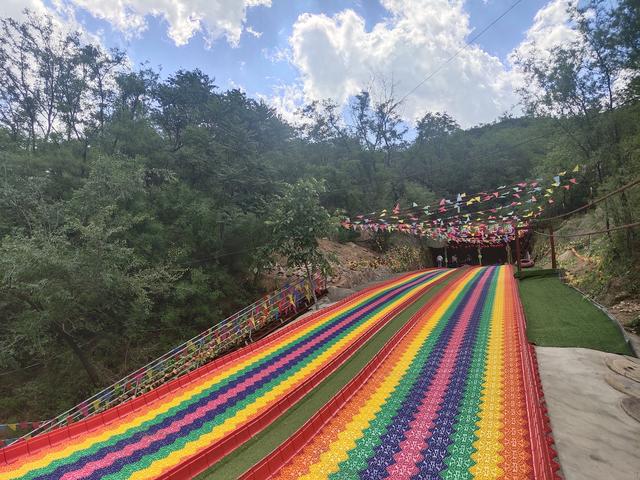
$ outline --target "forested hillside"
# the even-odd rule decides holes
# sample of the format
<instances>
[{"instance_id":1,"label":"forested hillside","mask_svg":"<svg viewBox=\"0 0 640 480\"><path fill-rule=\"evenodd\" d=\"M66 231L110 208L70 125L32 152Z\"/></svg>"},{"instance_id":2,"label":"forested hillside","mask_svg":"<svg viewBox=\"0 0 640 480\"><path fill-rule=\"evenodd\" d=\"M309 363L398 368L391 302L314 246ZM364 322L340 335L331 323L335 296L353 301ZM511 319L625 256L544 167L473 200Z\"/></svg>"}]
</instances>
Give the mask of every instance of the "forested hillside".
<instances>
[{"instance_id":1,"label":"forested hillside","mask_svg":"<svg viewBox=\"0 0 640 480\"><path fill-rule=\"evenodd\" d=\"M550 174L581 164L584 172L579 185L546 211L550 214L566 211L640 176L640 114L638 72L640 44L637 1L624 0L613 11L605 2L593 1L588 11L573 14L582 39L545 57L520 58L528 89L521 93L525 115L463 130L447 112L427 112L414 125L403 121L399 99L373 92L362 92L344 109L330 100L309 103L300 110L300 124L287 124L271 106L238 90L220 90L215 79L198 70L163 73L146 65L130 66L125 53L89 44L77 33L60 32L48 18L30 14L25 21L0 20L0 198L0 420L48 418L208 326L262 294L258 279L273 257L273 222L286 195L319 199L318 211L334 217L402 205L433 203L443 195L477 191ZM604 268L638 282L639 240L631 229L609 236ZM637 188L613 199L606 204L605 221L612 226L638 221L640 198ZM334 237L345 240L352 234L335 230Z\"/></svg>"}]
</instances>

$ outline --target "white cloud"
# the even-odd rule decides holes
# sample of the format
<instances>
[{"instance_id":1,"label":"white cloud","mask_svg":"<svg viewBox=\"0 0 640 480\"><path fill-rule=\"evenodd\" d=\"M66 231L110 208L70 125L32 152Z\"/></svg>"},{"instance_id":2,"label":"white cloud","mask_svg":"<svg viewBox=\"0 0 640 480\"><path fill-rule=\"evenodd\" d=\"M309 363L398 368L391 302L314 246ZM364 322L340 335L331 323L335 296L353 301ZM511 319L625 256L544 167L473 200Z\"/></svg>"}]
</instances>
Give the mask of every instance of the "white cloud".
<instances>
[{"instance_id":1,"label":"white cloud","mask_svg":"<svg viewBox=\"0 0 640 480\"><path fill-rule=\"evenodd\" d=\"M273 95L269 96L258 93L257 97L274 107L284 120L293 125L300 124L302 119L297 114L298 109L303 105L305 98L302 86L298 84L278 84L273 89Z\"/></svg>"},{"instance_id":2,"label":"white cloud","mask_svg":"<svg viewBox=\"0 0 640 480\"><path fill-rule=\"evenodd\" d=\"M512 52L512 56L517 53L522 56L533 55L546 58L554 48L579 40L579 33L572 28L569 10L575 8L576 2L573 0L553 0L535 14L533 25L529 29L523 42Z\"/></svg>"},{"instance_id":3,"label":"white cloud","mask_svg":"<svg viewBox=\"0 0 640 480\"><path fill-rule=\"evenodd\" d=\"M242 92L246 93L246 91L245 87L241 84L236 82L232 79L228 77L227 84L229 89L236 89Z\"/></svg>"},{"instance_id":4,"label":"white cloud","mask_svg":"<svg viewBox=\"0 0 640 480\"><path fill-rule=\"evenodd\" d=\"M255 30L250 26L247 26L245 29L246 32L255 37L259 39L260 38L262 37L263 33L264 32L259 32Z\"/></svg>"},{"instance_id":5,"label":"white cloud","mask_svg":"<svg viewBox=\"0 0 640 480\"><path fill-rule=\"evenodd\" d=\"M263 57L272 63L287 62L292 63L292 59L291 52L289 48L284 48L276 47L272 49L264 48L261 51Z\"/></svg>"},{"instance_id":6,"label":"white cloud","mask_svg":"<svg viewBox=\"0 0 640 480\"><path fill-rule=\"evenodd\" d=\"M389 13L389 18L376 24L368 31L365 26L365 20L350 8L330 17L323 14L302 14L295 23L289 42L292 54L291 63L298 69L305 101L330 97L341 103L371 84L372 78L394 83L395 97L401 97L438 68L461 48L472 31L469 24L469 17L462 0L380 0ZM415 120L428 111L448 111L464 126L492 121L505 111L512 111L520 98L513 92L522 80L519 72L509 63L505 63L475 45L470 45L405 100L403 114L407 120ZM524 43L545 39L545 43L538 47L544 49L567 38L566 18L558 0L539 11Z\"/></svg>"},{"instance_id":7,"label":"white cloud","mask_svg":"<svg viewBox=\"0 0 640 480\"><path fill-rule=\"evenodd\" d=\"M16 19L22 18L22 14L25 8L39 13L43 13L47 10L42 0L2 0L0 3L0 17L10 17Z\"/></svg>"},{"instance_id":8,"label":"white cloud","mask_svg":"<svg viewBox=\"0 0 640 480\"><path fill-rule=\"evenodd\" d=\"M0 0L0 17L10 17L20 21L24 20L24 11L29 10L39 15L46 15L50 16L54 27L57 34L74 32L78 32L81 38L84 42L102 45L103 43L99 32L88 32L76 18L74 8L63 0L50 0L48 5L42 0Z\"/></svg>"},{"instance_id":9,"label":"white cloud","mask_svg":"<svg viewBox=\"0 0 640 480\"><path fill-rule=\"evenodd\" d=\"M139 35L147 28L147 16L161 17L167 24L167 33L176 45L185 45L196 33L201 32L209 44L223 36L232 45L236 47L244 30L247 30L246 15L248 9L257 6L271 6L271 0L110 0L60 0L85 10L95 17L109 22L112 26L128 35ZM248 32L257 35L252 29Z\"/></svg>"}]
</instances>

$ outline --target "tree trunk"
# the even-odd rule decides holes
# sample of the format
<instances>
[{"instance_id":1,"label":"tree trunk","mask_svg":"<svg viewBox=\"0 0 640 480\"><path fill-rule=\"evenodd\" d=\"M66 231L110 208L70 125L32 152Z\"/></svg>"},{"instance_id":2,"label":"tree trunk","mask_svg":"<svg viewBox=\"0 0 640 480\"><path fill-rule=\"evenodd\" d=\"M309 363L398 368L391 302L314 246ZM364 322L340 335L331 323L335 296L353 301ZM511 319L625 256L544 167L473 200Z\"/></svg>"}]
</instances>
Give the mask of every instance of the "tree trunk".
<instances>
[{"instance_id":1,"label":"tree trunk","mask_svg":"<svg viewBox=\"0 0 640 480\"><path fill-rule=\"evenodd\" d=\"M56 326L56 329L77 357L81 363L91 381L94 386L99 386L99 376L93 365L84 352L76 342L74 338L70 334L66 332L62 326Z\"/></svg>"},{"instance_id":2,"label":"tree trunk","mask_svg":"<svg viewBox=\"0 0 640 480\"><path fill-rule=\"evenodd\" d=\"M610 229L609 206L608 200L605 200L603 207L604 207L605 219L606 228L608 237L611 238L611 234L608 230ZM602 169L601 162L596 160L596 170L599 183L601 186L604 182L604 177Z\"/></svg>"},{"instance_id":3,"label":"tree trunk","mask_svg":"<svg viewBox=\"0 0 640 480\"><path fill-rule=\"evenodd\" d=\"M305 262L305 266L307 274L307 277L311 288L312 294L314 301L314 309L318 311L318 301L315 290L315 283L312 276L311 271L307 262Z\"/></svg>"},{"instance_id":4,"label":"tree trunk","mask_svg":"<svg viewBox=\"0 0 640 480\"><path fill-rule=\"evenodd\" d=\"M631 212L631 208L625 191L622 190L620 200L621 200L623 216L623 223L628 224L633 223L633 217ZM631 256L633 253L633 241L634 239L633 230L630 228L625 229L627 249L627 253Z\"/></svg>"}]
</instances>

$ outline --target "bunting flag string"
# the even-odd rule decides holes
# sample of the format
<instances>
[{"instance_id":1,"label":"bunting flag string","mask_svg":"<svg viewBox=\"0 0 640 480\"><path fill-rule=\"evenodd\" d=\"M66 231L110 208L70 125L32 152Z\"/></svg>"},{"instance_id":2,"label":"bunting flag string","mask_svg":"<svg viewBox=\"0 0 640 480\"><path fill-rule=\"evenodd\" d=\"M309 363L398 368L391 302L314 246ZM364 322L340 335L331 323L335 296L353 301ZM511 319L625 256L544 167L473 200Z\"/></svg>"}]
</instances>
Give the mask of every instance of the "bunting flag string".
<instances>
[{"instance_id":1,"label":"bunting flag string","mask_svg":"<svg viewBox=\"0 0 640 480\"><path fill-rule=\"evenodd\" d=\"M23 421L21 422L2 424L0 424L0 433L5 432L27 432L38 428L49 421Z\"/></svg>"},{"instance_id":2,"label":"bunting flag string","mask_svg":"<svg viewBox=\"0 0 640 480\"><path fill-rule=\"evenodd\" d=\"M326 292L326 280L319 273L314 276L313 287L306 278L300 279L264 297L160 357L149 364L139 369L52 420L44 422L24 422L5 424L0 424L0 435L4 430L12 432L17 431L22 436L42 433L64 424L69 424L88 417L131 399L192 370L204 363L215 358L231 346L244 342L250 337L251 333L269 324L291 318L313 302L312 288L318 296ZM9 434L3 436L10 437L16 436ZM5 444L10 441L5 437Z\"/></svg>"},{"instance_id":3,"label":"bunting flag string","mask_svg":"<svg viewBox=\"0 0 640 480\"><path fill-rule=\"evenodd\" d=\"M516 226L524 226L543 213L545 206L555 202L553 194L560 189L568 190L579 183L575 177L568 178L567 171L561 171L550 180L539 179L523 181L510 185L502 185L491 191L471 194L458 193L454 199L441 198L437 204L421 207L414 202L409 208L402 210L398 202L390 213L387 209L367 214L356 215L353 220L347 218L343 220L342 225L346 229L391 232L397 231L440 241L479 244L502 244L513 239ZM577 164L571 173L579 172L581 167Z\"/></svg>"}]
</instances>

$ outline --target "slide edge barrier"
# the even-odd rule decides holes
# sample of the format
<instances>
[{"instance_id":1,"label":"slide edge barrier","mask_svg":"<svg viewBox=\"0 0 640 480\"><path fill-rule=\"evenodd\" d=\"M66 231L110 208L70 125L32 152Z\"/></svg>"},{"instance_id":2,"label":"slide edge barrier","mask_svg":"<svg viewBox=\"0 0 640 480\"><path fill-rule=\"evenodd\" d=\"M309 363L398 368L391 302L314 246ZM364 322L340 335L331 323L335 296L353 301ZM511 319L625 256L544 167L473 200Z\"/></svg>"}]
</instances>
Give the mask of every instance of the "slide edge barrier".
<instances>
[{"instance_id":1,"label":"slide edge barrier","mask_svg":"<svg viewBox=\"0 0 640 480\"><path fill-rule=\"evenodd\" d=\"M521 356L524 384L524 390L527 408L527 414L529 425L529 439L531 447L532 457L533 475L536 480L557 480L561 478L558 473L560 466L556 460L557 456L541 383L534 346L529 343L526 334L526 318L516 282L512 274L506 277L510 284L511 293L515 304L515 313L518 326L518 333L521 345Z\"/></svg>"}]
</instances>

